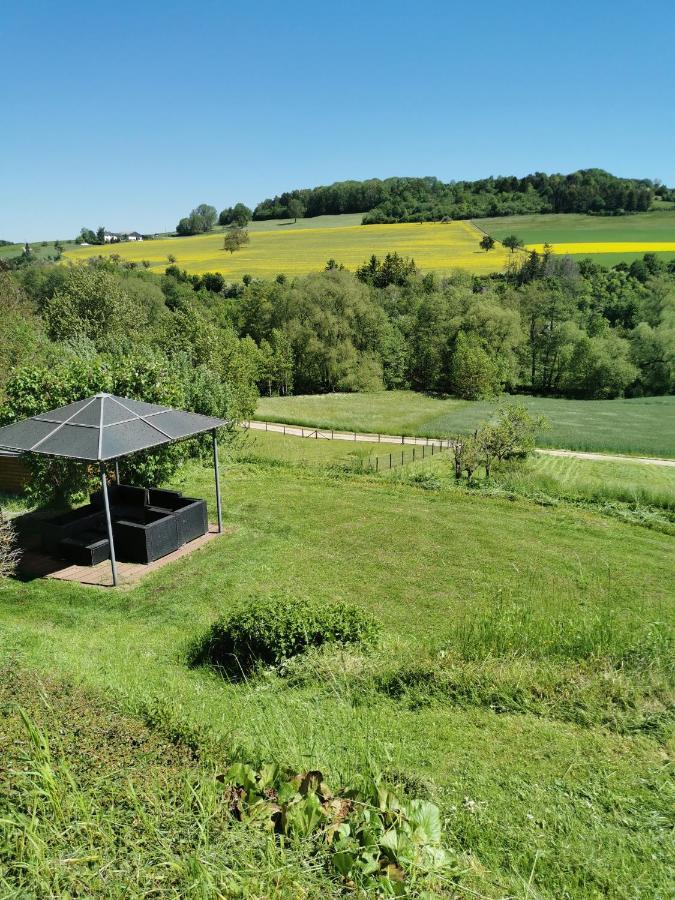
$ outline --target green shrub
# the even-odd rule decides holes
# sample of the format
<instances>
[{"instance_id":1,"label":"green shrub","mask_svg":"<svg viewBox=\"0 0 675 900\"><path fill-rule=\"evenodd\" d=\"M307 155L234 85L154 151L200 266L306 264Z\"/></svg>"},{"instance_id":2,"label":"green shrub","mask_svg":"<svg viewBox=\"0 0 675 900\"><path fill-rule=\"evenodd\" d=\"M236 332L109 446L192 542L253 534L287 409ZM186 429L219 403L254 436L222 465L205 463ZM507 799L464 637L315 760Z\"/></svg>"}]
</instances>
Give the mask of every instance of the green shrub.
<instances>
[{"instance_id":1,"label":"green shrub","mask_svg":"<svg viewBox=\"0 0 675 900\"><path fill-rule=\"evenodd\" d=\"M312 647L319 647L325 644L373 644L377 635L377 627L373 618L352 604L293 598L286 595L273 595L248 606L239 608L229 615L216 621L196 644L189 655L192 665L207 663L214 665L235 677L252 671L262 665L276 665Z\"/></svg>"}]
</instances>

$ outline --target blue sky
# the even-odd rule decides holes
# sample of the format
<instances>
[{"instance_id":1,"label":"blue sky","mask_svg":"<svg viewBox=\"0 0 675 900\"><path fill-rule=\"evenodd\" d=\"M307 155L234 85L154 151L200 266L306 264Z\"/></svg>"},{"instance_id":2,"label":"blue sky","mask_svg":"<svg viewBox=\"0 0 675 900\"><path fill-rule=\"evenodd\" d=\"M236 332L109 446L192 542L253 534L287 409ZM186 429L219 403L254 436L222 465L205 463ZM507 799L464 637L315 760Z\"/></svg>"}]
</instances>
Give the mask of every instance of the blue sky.
<instances>
[{"instance_id":1,"label":"blue sky","mask_svg":"<svg viewBox=\"0 0 675 900\"><path fill-rule=\"evenodd\" d=\"M209 1L26 2L4 3L0 18L2 106L0 120L0 239L25 240L74 236L82 226L164 231L201 201L223 208L241 199L251 205L275 192L351 178L433 174L445 180L600 166L620 175L657 178L675 185L675 10L672 3L568 2L564 4L419 2L305 2L257 0L253 4Z\"/></svg>"}]
</instances>

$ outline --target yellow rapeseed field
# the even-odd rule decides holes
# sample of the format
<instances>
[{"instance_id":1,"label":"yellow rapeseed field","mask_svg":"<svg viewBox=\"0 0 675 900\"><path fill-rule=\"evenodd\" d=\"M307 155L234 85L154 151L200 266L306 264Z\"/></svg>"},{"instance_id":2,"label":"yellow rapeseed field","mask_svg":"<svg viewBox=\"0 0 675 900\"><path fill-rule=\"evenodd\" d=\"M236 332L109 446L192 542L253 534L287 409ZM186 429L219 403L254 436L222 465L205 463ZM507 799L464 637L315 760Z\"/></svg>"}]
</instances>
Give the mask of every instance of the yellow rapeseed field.
<instances>
[{"instance_id":1,"label":"yellow rapeseed field","mask_svg":"<svg viewBox=\"0 0 675 900\"><path fill-rule=\"evenodd\" d=\"M419 270L443 273L459 268L475 273L486 273L503 270L510 253L499 245L487 253L478 248L482 233L468 222L453 222L314 228L299 228L285 231L283 226L275 226L267 230L250 230L250 242L234 254L223 250L223 232L185 238L166 238L142 242L77 248L65 254L65 260L76 260L98 255L108 256L116 253L126 260L140 262L147 259L153 271L163 271L168 264L168 255L174 255L179 266L192 273L217 272L236 280L245 274L261 277L272 277L277 274L298 275L323 269L328 259L333 258L352 271L374 254L382 258L388 251L414 258Z\"/></svg>"},{"instance_id":2,"label":"yellow rapeseed field","mask_svg":"<svg viewBox=\"0 0 675 900\"><path fill-rule=\"evenodd\" d=\"M581 255L631 253L643 254L650 252L675 252L675 241L606 241L604 242L574 242L552 243L553 252L558 255ZM527 244L527 249L543 252L544 244Z\"/></svg>"}]
</instances>

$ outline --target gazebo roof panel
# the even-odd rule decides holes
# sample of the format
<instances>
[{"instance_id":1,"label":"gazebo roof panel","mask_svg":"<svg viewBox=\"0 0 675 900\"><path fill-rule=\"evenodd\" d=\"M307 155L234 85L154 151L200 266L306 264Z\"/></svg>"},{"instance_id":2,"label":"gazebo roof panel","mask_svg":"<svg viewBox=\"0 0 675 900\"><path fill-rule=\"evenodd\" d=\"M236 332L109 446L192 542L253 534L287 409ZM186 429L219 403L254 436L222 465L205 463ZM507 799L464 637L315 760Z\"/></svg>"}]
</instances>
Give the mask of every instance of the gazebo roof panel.
<instances>
[{"instance_id":1,"label":"gazebo roof panel","mask_svg":"<svg viewBox=\"0 0 675 900\"><path fill-rule=\"evenodd\" d=\"M29 419L6 426L0 430L0 446L21 451L25 451L30 449L54 430L58 426L53 423L43 422L37 419Z\"/></svg>"},{"instance_id":2,"label":"gazebo roof panel","mask_svg":"<svg viewBox=\"0 0 675 900\"><path fill-rule=\"evenodd\" d=\"M201 418L193 414L189 415L179 411L174 410L170 410L151 417L148 421L155 426L172 439L177 439L209 429L208 419L204 418L204 423L202 423Z\"/></svg>"},{"instance_id":3,"label":"gazebo roof panel","mask_svg":"<svg viewBox=\"0 0 675 900\"><path fill-rule=\"evenodd\" d=\"M54 422L64 422L66 421L91 404L97 398L90 398L77 401L50 411L42 413L35 417L40 419L47 420Z\"/></svg>"},{"instance_id":4,"label":"gazebo roof panel","mask_svg":"<svg viewBox=\"0 0 675 900\"><path fill-rule=\"evenodd\" d=\"M95 398L91 403L85 406L70 419L68 424L85 425L99 427L101 418L101 410L102 398Z\"/></svg>"},{"instance_id":5,"label":"gazebo roof panel","mask_svg":"<svg viewBox=\"0 0 675 900\"><path fill-rule=\"evenodd\" d=\"M100 458L104 460L119 457L133 451L144 449L169 442L171 439L155 429L149 424L140 419L136 419L123 423L109 426L103 429Z\"/></svg>"},{"instance_id":6,"label":"gazebo roof panel","mask_svg":"<svg viewBox=\"0 0 675 900\"><path fill-rule=\"evenodd\" d=\"M106 407L111 406L121 406L127 412L127 416L131 415L142 416L152 415L166 411L168 408L157 404L117 397L111 394L107 399Z\"/></svg>"},{"instance_id":7,"label":"gazebo roof panel","mask_svg":"<svg viewBox=\"0 0 675 900\"><path fill-rule=\"evenodd\" d=\"M66 455L74 458L86 460L96 460L98 456L98 429L83 425L68 424L57 427L52 426L53 430L51 434L35 448L38 452L57 456Z\"/></svg>"}]
</instances>

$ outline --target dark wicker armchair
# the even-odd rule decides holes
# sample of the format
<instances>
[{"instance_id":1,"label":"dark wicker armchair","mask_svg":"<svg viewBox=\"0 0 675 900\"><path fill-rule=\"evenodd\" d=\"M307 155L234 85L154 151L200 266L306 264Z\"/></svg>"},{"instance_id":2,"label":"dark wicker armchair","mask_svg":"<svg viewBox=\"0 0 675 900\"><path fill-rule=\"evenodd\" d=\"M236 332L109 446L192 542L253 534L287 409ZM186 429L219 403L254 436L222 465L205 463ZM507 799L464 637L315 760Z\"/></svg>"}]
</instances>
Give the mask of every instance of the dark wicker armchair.
<instances>
[{"instance_id":1,"label":"dark wicker armchair","mask_svg":"<svg viewBox=\"0 0 675 900\"><path fill-rule=\"evenodd\" d=\"M205 501L201 499L184 497L176 492L149 489L149 508L174 515L177 520L179 537L181 544L189 542L207 533L208 529L207 507Z\"/></svg>"},{"instance_id":2,"label":"dark wicker armchair","mask_svg":"<svg viewBox=\"0 0 675 900\"><path fill-rule=\"evenodd\" d=\"M132 519L116 519L112 524L116 555L122 561L147 564L176 550L181 546L176 516L159 511L147 508Z\"/></svg>"},{"instance_id":3,"label":"dark wicker armchair","mask_svg":"<svg viewBox=\"0 0 675 900\"><path fill-rule=\"evenodd\" d=\"M80 532L98 530L105 531L105 519L102 511L91 506L86 506L77 509L71 510L56 517L44 521L41 526L42 544L45 551L52 555L59 555L61 542L74 536Z\"/></svg>"}]
</instances>

